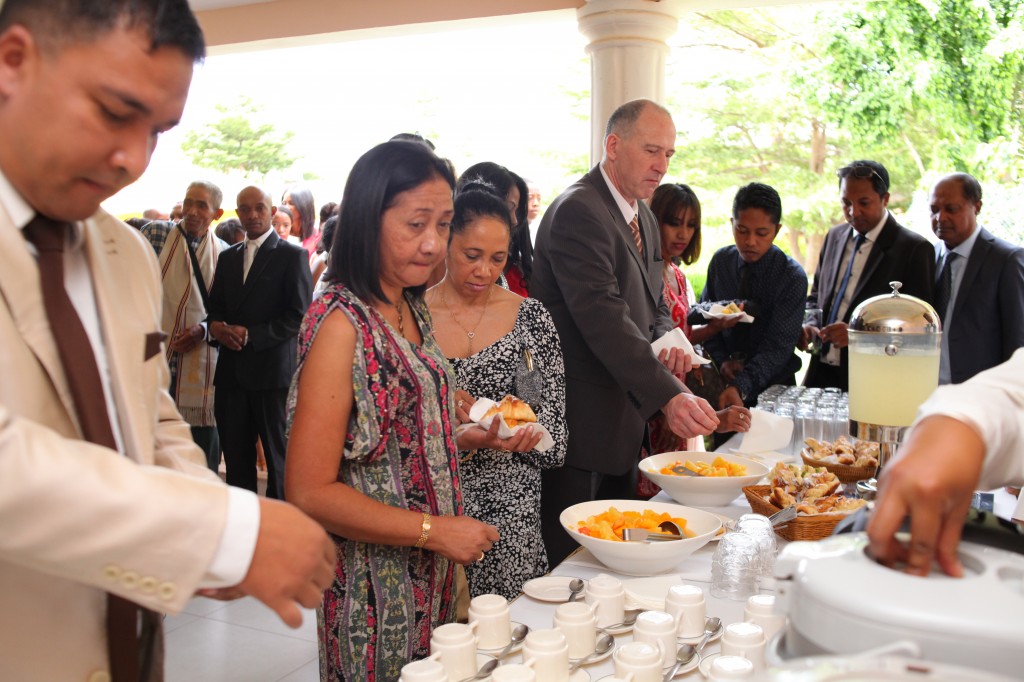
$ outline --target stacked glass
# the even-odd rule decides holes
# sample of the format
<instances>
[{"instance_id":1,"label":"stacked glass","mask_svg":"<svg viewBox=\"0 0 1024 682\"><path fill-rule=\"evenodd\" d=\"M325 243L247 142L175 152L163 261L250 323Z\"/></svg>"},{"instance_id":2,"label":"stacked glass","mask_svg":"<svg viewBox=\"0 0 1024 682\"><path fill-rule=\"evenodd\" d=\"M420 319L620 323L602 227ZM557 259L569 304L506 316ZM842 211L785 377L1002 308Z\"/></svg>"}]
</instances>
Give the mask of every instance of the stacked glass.
<instances>
[{"instance_id":1,"label":"stacked glass","mask_svg":"<svg viewBox=\"0 0 1024 682\"><path fill-rule=\"evenodd\" d=\"M710 593L716 597L744 601L749 597L758 593L758 582L761 566L759 541L755 537L739 532L728 532L720 540L712 558L711 582Z\"/></svg>"},{"instance_id":2,"label":"stacked glass","mask_svg":"<svg viewBox=\"0 0 1024 682\"><path fill-rule=\"evenodd\" d=\"M774 567L777 548L774 530L768 518L761 514L749 513L741 516L736 525L734 532L750 536L756 540L758 545L758 573L761 578L773 578Z\"/></svg>"},{"instance_id":3,"label":"stacked glass","mask_svg":"<svg viewBox=\"0 0 1024 682\"><path fill-rule=\"evenodd\" d=\"M849 420L848 395L835 388L809 388L794 386L773 385L760 394L756 408L793 419L794 423L793 435L790 445L789 451L796 454L804 447L805 439L810 438L827 441L835 441L840 435L849 434Z\"/></svg>"}]
</instances>

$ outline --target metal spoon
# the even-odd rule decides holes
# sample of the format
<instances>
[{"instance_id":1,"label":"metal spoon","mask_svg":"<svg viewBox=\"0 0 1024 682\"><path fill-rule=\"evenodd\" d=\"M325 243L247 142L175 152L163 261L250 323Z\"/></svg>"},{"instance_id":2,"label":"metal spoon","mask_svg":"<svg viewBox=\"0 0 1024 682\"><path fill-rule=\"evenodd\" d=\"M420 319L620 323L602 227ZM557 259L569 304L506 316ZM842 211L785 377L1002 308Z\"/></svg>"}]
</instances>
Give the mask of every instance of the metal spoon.
<instances>
[{"instance_id":1,"label":"metal spoon","mask_svg":"<svg viewBox=\"0 0 1024 682\"><path fill-rule=\"evenodd\" d=\"M710 638L714 635L721 629L722 625L720 618L716 617L710 617L705 624L704 636L696 650L697 654L700 654Z\"/></svg>"},{"instance_id":2,"label":"metal spoon","mask_svg":"<svg viewBox=\"0 0 1024 682\"><path fill-rule=\"evenodd\" d=\"M484 679L491 675L494 670L515 645L523 641L529 632L530 628L524 624L517 624L511 634L511 640L498 655L497 657L488 661L480 667L476 674L460 681L461 682L471 682L475 680Z\"/></svg>"},{"instance_id":3,"label":"metal spoon","mask_svg":"<svg viewBox=\"0 0 1024 682\"><path fill-rule=\"evenodd\" d=\"M570 666L569 671L570 676L581 667L592 660L601 656L609 652L614 646L614 638L609 633L604 633L596 640L595 650L591 653L576 661Z\"/></svg>"},{"instance_id":4,"label":"metal spoon","mask_svg":"<svg viewBox=\"0 0 1024 682\"><path fill-rule=\"evenodd\" d=\"M631 626L635 624L638 616L643 610L633 610L625 613L624 618L622 622L603 627L598 627L597 629L603 632Z\"/></svg>"},{"instance_id":5,"label":"metal spoon","mask_svg":"<svg viewBox=\"0 0 1024 682\"><path fill-rule=\"evenodd\" d=\"M583 580L579 578L573 578L569 584L570 594L567 602L575 602L586 586Z\"/></svg>"},{"instance_id":6,"label":"metal spoon","mask_svg":"<svg viewBox=\"0 0 1024 682\"><path fill-rule=\"evenodd\" d=\"M695 648L690 644L683 644L677 651L676 661L674 665L664 677L662 682L670 682L678 672L681 667L689 662L696 654Z\"/></svg>"},{"instance_id":7,"label":"metal spoon","mask_svg":"<svg viewBox=\"0 0 1024 682\"><path fill-rule=\"evenodd\" d=\"M693 471L681 464L679 464L672 467L671 470L675 475L682 475L686 476L701 477L698 473Z\"/></svg>"}]
</instances>

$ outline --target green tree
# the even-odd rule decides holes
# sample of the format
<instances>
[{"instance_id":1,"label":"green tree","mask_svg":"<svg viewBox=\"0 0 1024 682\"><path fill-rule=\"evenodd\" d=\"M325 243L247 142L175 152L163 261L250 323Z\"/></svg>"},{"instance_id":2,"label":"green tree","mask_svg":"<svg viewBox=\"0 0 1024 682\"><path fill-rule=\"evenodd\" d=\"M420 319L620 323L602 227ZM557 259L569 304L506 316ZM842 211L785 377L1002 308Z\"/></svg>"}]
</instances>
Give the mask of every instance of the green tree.
<instances>
[{"instance_id":1,"label":"green tree","mask_svg":"<svg viewBox=\"0 0 1024 682\"><path fill-rule=\"evenodd\" d=\"M297 159L287 153L288 146L295 134L289 131L280 134L274 125L267 123L254 123L254 119L258 119L262 110L250 98L244 98L234 106L217 105L216 109L221 115L219 119L207 124L201 129L188 132L181 148L195 165L226 173L240 173L243 177L258 176L262 180L270 171L290 169Z\"/></svg>"}]
</instances>

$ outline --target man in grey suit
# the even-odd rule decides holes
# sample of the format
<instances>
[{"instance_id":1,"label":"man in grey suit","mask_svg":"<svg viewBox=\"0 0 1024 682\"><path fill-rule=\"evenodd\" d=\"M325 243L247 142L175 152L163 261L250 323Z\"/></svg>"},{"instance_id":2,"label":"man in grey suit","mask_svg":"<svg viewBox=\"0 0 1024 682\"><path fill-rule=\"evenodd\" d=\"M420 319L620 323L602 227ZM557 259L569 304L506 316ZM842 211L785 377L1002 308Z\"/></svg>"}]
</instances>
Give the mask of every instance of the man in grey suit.
<instances>
[{"instance_id":1,"label":"man in grey suit","mask_svg":"<svg viewBox=\"0 0 1024 682\"><path fill-rule=\"evenodd\" d=\"M636 498L636 466L642 445L647 441L646 420L661 409L672 431L684 437L710 433L719 422L709 403L690 394L677 377L689 369L681 352L657 358L650 344L673 327L662 297L660 227L644 202L658 186L674 153L676 132L669 111L649 100L636 100L620 106L608 120L603 161L554 200L544 215L537 236L530 293L545 304L555 323L562 343L566 377L566 416L569 438L565 467L542 473L542 529L549 559L554 565L576 546L557 521L563 508L589 499Z\"/></svg>"},{"instance_id":2,"label":"man in grey suit","mask_svg":"<svg viewBox=\"0 0 1024 682\"><path fill-rule=\"evenodd\" d=\"M936 279L935 308L944 322L939 379L940 384L961 383L978 373L1008 360L1017 348L1024 346L1024 249L996 237L976 223L982 206L982 188L975 178L965 173L955 173L944 177L933 187L929 198L932 229L940 241L935 245Z\"/></svg>"}]
</instances>

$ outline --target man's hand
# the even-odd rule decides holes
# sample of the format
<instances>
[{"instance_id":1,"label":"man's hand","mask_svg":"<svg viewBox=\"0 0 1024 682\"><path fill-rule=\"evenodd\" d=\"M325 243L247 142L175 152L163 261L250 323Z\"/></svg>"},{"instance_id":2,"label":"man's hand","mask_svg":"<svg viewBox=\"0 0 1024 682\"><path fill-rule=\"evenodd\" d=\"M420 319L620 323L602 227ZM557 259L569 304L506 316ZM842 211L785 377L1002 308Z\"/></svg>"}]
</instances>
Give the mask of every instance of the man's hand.
<instances>
[{"instance_id":1,"label":"man's hand","mask_svg":"<svg viewBox=\"0 0 1024 682\"><path fill-rule=\"evenodd\" d=\"M836 348L843 348L849 345L848 326L845 322L836 322L822 328L819 334L823 342L829 343Z\"/></svg>"},{"instance_id":2,"label":"man's hand","mask_svg":"<svg viewBox=\"0 0 1024 682\"><path fill-rule=\"evenodd\" d=\"M197 346L203 338L204 332L202 325L197 324L180 331L170 342L169 346L172 351L179 353L187 353Z\"/></svg>"},{"instance_id":3,"label":"man's hand","mask_svg":"<svg viewBox=\"0 0 1024 682\"><path fill-rule=\"evenodd\" d=\"M255 597L274 610L287 625L295 629L302 624L302 616L299 606L311 608L320 605L323 591L333 583L336 560L335 547L321 526L292 505L260 497L260 523L255 550L248 573L237 588L243 594Z\"/></svg>"},{"instance_id":4,"label":"man's hand","mask_svg":"<svg viewBox=\"0 0 1024 682\"><path fill-rule=\"evenodd\" d=\"M231 350L238 351L248 343L248 333L247 328L239 325L229 325L220 321L215 321L210 323L209 328L210 334L223 346Z\"/></svg>"},{"instance_id":5,"label":"man's hand","mask_svg":"<svg viewBox=\"0 0 1024 682\"><path fill-rule=\"evenodd\" d=\"M707 401L689 393L679 393L661 408L666 417L669 428L677 435L684 438L707 435L714 431L719 422L715 412Z\"/></svg>"},{"instance_id":6,"label":"man's hand","mask_svg":"<svg viewBox=\"0 0 1024 682\"><path fill-rule=\"evenodd\" d=\"M673 375L682 380L693 369L692 359L689 354L681 348L663 349L658 357L659 361L668 368Z\"/></svg>"},{"instance_id":7,"label":"man's hand","mask_svg":"<svg viewBox=\"0 0 1024 682\"><path fill-rule=\"evenodd\" d=\"M802 351L806 351L813 338L819 336L820 331L817 327L810 325L803 325L800 338L797 344L797 348Z\"/></svg>"},{"instance_id":8,"label":"man's hand","mask_svg":"<svg viewBox=\"0 0 1024 682\"><path fill-rule=\"evenodd\" d=\"M972 427L951 417L933 416L925 419L915 426L896 459L884 466L874 510L867 529L871 555L886 565L905 561L907 573L923 576L928 574L934 557L947 575L959 577L964 573L957 554L963 523L969 509L972 495L978 483L985 454L985 444ZM893 537L907 515L910 519L911 538L908 546Z\"/></svg>"},{"instance_id":9,"label":"man's hand","mask_svg":"<svg viewBox=\"0 0 1024 682\"><path fill-rule=\"evenodd\" d=\"M720 370L722 377L727 381L733 381L737 375L743 371L745 363L741 360L726 360L721 365Z\"/></svg>"}]
</instances>

